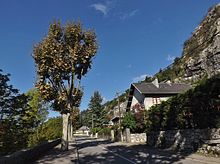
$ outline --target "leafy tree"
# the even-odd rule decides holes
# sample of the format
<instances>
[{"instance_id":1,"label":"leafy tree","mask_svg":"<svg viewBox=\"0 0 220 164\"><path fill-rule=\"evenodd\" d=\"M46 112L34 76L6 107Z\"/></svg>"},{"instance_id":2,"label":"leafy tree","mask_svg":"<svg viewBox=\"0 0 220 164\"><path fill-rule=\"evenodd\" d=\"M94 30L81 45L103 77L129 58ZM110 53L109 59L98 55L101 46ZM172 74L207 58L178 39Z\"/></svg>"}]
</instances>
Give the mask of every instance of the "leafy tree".
<instances>
[{"instance_id":1,"label":"leafy tree","mask_svg":"<svg viewBox=\"0 0 220 164\"><path fill-rule=\"evenodd\" d=\"M150 76L146 76L144 82L152 82L153 80L154 79Z\"/></svg>"},{"instance_id":2,"label":"leafy tree","mask_svg":"<svg viewBox=\"0 0 220 164\"><path fill-rule=\"evenodd\" d=\"M132 107L132 111L131 111L134 116L136 124L136 128L134 130L135 132L140 133L144 131L145 129L145 108L143 104L137 103L133 106Z\"/></svg>"},{"instance_id":3,"label":"leafy tree","mask_svg":"<svg viewBox=\"0 0 220 164\"><path fill-rule=\"evenodd\" d=\"M36 85L45 101L53 102L53 108L61 113L63 120L63 129L62 142L61 146L62 150L68 150L68 135L69 119L70 113L73 109L79 105L82 95L80 88L80 81L82 77L86 74L89 68L91 68L92 59L96 53L98 48L95 34L92 30L87 30L82 29L82 24L73 22L67 23L63 28L59 22L55 22L50 25L48 33L46 37L42 39L43 40L34 46L33 56L36 64L37 70L38 80Z\"/></svg>"},{"instance_id":4,"label":"leafy tree","mask_svg":"<svg viewBox=\"0 0 220 164\"><path fill-rule=\"evenodd\" d=\"M121 124L124 128L128 128L131 129L132 132L136 127L136 123L134 115L130 112L126 112L122 120Z\"/></svg>"},{"instance_id":5,"label":"leafy tree","mask_svg":"<svg viewBox=\"0 0 220 164\"><path fill-rule=\"evenodd\" d=\"M13 103L18 93L18 90L13 88L13 86L8 84L9 80L9 78L10 74L2 74L2 70L0 68L0 120L4 120L3 119L12 117L13 113L13 111L8 109L13 105Z\"/></svg>"},{"instance_id":6,"label":"leafy tree","mask_svg":"<svg viewBox=\"0 0 220 164\"><path fill-rule=\"evenodd\" d=\"M0 154L7 154L26 147L27 145L27 139L33 128L36 127L36 119L35 115L33 115L31 107L28 104L28 98L27 96L23 94L19 94L18 90L13 88L13 86L8 84L10 79L9 78L10 74L2 74L2 70L0 70L0 142L1 140L0 149Z\"/></svg>"},{"instance_id":7,"label":"leafy tree","mask_svg":"<svg viewBox=\"0 0 220 164\"><path fill-rule=\"evenodd\" d=\"M80 128L81 124L80 119L80 112L79 108L75 108L72 112L71 110L70 117L70 125L72 125L70 128L70 136L71 138L73 134L73 130L74 131Z\"/></svg>"},{"instance_id":8,"label":"leafy tree","mask_svg":"<svg viewBox=\"0 0 220 164\"><path fill-rule=\"evenodd\" d=\"M32 133L29 137L28 143L29 147L32 147L39 144L43 142L47 142L47 141L56 139L62 137L62 119L61 117L57 117L55 118L51 118L49 119L38 127L33 134Z\"/></svg>"},{"instance_id":9,"label":"leafy tree","mask_svg":"<svg viewBox=\"0 0 220 164\"><path fill-rule=\"evenodd\" d=\"M26 97L27 95L29 100L28 103L31 108L33 112L33 115L35 115L37 122L36 120L37 126L40 124L41 124L45 121L46 121L48 113L48 108L50 108L50 105L42 99L38 90L36 89L38 88L35 88L30 90L26 93Z\"/></svg>"}]
</instances>

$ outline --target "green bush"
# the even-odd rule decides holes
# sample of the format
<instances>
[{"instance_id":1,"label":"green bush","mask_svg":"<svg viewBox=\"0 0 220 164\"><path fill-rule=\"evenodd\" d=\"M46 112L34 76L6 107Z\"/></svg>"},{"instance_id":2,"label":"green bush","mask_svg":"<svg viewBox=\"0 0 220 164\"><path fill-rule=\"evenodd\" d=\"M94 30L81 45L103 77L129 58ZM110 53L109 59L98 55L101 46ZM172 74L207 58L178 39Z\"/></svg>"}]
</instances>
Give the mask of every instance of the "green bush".
<instances>
[{"instance_id":1,"label":"green bush","mask_svg":"<svg viewBox=\"0 0 220 164\"><path fill-rule=\"evenodd\" d=\"M195 128L216 128L220 126L220 96L219 98L220 92L220 75L218 75L206 80L202 80L200 84L193 89L188 90L186 93L180 94L171 98L167 101L161 103L161 104L151 107L149 111L147 111L146 117L147 117L146 121L146 125L147 131L156 130L178 129Z\"/></svg>"},{"instance_id":2,"label":"green bush","mask_svg":"<svg viewBox=\"0 0 220 164\"><path fill-rule=\"evenodd\" d=\"M95 127L91 129L91 132L93 133L97 133L102 129L100 127Z\"/></svg>"},{"instance_id":3,"label":"green bush","mask_svg":"<svg viewBox=\"0 0 220 164\"><path fill-rule=\"evenodd\" d=\"M41 143L56 139L62 137L62 119L61 117L57 117L55 118L51 118L46 122L42 125L35 129L34 133L33 134L29 136L28 146L31 147L32 147Z\"/></svg>"},{"instance_id":4,"label":"green bush","mask_svg":"<svg viewBox=\"0 0 220 164\"><path fill-rule=\"evenodd\" d=\"M107 136L110 136L111 134L111 128L107 127L103 128L99 131L99 134Z\"/></svg>"},{"instance_id":5,"label":"green bush","mask_svg":"<svg viewBox=\"0 0 220 164\"><path fill-rule=\"evenodd\" d=\"M123 128L129 128L132 132L136 127L136 123L134 115L130 112L129 112L125 113L125 114L122 120L121 124Z\"/></svg>"}]
</instances>

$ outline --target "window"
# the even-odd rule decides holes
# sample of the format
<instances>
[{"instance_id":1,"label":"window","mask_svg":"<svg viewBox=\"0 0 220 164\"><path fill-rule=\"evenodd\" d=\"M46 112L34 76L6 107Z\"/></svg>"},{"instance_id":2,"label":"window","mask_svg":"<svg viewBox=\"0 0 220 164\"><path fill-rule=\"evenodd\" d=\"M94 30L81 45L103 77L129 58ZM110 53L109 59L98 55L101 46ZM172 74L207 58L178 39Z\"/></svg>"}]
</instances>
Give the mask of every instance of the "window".
<instances>
[{"instance_id":1,"label":"window","mask_svg":"<svg viewBox=\"0 0 220 164\"><path fill-rule=\"evenodd\" d=\"M152 97L152 101L153 105L158 104L162 103L161 102L161 101L160 97Z\"/></svg>"}]
</instances>

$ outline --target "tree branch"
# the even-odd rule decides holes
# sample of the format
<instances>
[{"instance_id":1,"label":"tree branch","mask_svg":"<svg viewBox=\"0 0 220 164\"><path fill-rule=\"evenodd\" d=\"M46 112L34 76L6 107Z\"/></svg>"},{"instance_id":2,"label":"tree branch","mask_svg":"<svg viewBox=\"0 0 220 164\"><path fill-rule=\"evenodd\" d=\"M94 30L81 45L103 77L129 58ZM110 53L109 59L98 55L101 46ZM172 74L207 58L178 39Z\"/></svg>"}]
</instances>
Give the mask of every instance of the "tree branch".
<instances>
[{"instance_id":1,"label":"tree branch","mask_svg":"<svg viewBox=\"0 0 220 164\"><path fill-rule=\"evenodd\" d=\"M53 80L49 77L48 78L48 79L51 83L54 89L58 92L59 92L59 87L58 89L56 85L55 85Z\"/></svg>"}]
</instances>

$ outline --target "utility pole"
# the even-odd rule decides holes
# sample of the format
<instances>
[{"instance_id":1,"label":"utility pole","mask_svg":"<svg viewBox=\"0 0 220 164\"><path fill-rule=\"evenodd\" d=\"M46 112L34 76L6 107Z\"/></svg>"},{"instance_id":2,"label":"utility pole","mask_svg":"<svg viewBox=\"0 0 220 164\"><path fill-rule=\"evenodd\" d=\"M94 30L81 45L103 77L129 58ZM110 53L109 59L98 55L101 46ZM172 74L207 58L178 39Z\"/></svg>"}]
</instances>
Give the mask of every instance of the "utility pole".
<instances>
[{"instance_id":1,"label":"utility pole","mask_svg":"<svg viewBox=\"0 0 220 164\"><path fill-rule=\"evenodd\" d=\"M117 91L116 94L118 102L119 118L119 128L121 140L123 143L123 137L121 123L121 116L120 103L119 94Z\"/></svg>"}]
</instances>

